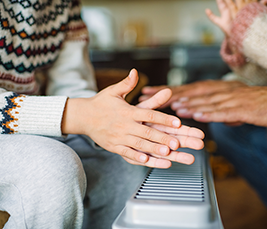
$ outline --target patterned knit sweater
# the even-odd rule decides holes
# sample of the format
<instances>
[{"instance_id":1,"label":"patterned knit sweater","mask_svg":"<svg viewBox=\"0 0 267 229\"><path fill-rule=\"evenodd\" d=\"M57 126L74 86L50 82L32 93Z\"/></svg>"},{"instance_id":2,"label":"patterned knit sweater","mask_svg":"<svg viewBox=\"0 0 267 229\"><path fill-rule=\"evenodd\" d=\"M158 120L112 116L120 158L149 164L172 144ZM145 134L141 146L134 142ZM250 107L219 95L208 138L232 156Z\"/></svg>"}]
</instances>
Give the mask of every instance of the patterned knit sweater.
<instances>
[{"instance_id":1,"label":"patterned knit sweater","mask_svg":"<svg viewBox=\"0 0 267 229\"><path fill-rule=\"evenodd\" d=\"M230 66L234 73L227 76L231 80L239 80L249 85L258 85L267 86L267 7L260 3L255 2L249 4L240 11L233 22L231 30L231 36L226 40L222 44L221 51L221 55L225 62ZM237 47L238 52L232 53L230 47Z\"/></svg>"},{"instance_id":2,"label":"patterned knit sweater","mask_svg":"<svg viewBox=\"0 0 267 229\"><path fill-rule=\"evenodd\" d=\"M33 134L51 136L61 136L61 121L67 97L90 97L94 95L96 89L93 70L89 60L87 47L89 38L87 29L80 16L80 9L78 0L0 0L0 17L1 21L0 28L0 128L1 134ZM42 83L46 83L46 89L45 96L41 96Z\"/></svg>"}]
</instances>

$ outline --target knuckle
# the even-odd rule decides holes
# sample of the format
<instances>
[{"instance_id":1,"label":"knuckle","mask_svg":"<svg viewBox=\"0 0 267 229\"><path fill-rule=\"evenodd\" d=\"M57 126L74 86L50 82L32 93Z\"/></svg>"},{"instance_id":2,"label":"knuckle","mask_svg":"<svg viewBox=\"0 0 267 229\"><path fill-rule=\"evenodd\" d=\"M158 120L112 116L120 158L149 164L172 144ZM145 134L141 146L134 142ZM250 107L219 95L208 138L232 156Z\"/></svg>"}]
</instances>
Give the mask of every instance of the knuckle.
<instances>
[{"instance_id":1,"label":"knuckle","mask_svg":"<svg viewBox=\"0 0 267 229\"><path fill-rule=\"evenodd\" d=\"M150 128L146 128L145 131L145 136L146 138L151 139L153 134L153 130Z\"/></svg>"},{"instance_id":2,"label":"knuckle","mask_svg":"<svg viewBox=\"0 0 267 229\"><path fill-rule=\"evenodd\" d=\"M123 148L120 152L120 155L124 157L128 157L128 149L127 148Z\"/></svg>"},{"instance_id":3,"label":"knuckle","mask_svg":"<svg viewBox=\"0 0 267 229\"><path fill-rule=\"evenodd\" d=\"M161 139L161 143L168 145L169 143L169 137L168 136L164 134Z\"/></svg>"},{"instance_id":4,"label":"knuckle","mask_svg":"<svg viewBox=\"0 0 267 229\"><path fill-rule=\"evenodd\" d=\"M150 111L148 111L147 114L148 120L152 122L155 120L155 116L154 112Z\"/></svg>"},{"instance_id":5,"label":"knuckle","mask_svg":"<svg viewBox=\"0 0 267 229\"><path fill-rule=\"evenodd\" d=\"M143 140L141 139L139 139L135 141L134 146L135 148L140 149L142 148L143 144Z\"/></svg>"}]
</instances>

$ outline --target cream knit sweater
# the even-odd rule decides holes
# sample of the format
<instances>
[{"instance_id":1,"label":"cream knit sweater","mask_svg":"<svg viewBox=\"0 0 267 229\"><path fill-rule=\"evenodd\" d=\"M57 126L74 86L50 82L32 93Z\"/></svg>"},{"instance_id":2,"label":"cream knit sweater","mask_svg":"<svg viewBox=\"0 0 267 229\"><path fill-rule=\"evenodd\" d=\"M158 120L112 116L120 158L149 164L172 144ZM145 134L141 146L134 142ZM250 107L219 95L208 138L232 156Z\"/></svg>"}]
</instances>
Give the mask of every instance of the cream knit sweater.
<instances>
[{"instance_id":1,"label":"cream knit sweater","mask_svg":"<svg viewBox=\"0 0 267 229\"><path fill-rule=\"evenodd\" d=\"M224 61L230 66L234 73L230 79L233 80L239 80L249 85L267 85L267 7L260 3L254 3L249 4L240 11L233 22L231 30L231 36L226 40L222 44L221 51L221 55ZM234 47L232 46L237 47L238 52L232 53L230 47Z\"/></svg>"},{"instance_id":2,"label":"cream knit sweater","mask_svg":"<svg viewBox=\"0 0 267 229\"><path fill-rule=\"evenodd\" d=\"M90 97L96 94L96 85L93 70L88 55L88 42L89 38L87 29L80 17L80 9L78 0L32 0L30 1L0 1L0 17L1 21L0 28L0 130L2 134L31 134L53 136L61 136L61 121L67 97ZM38 74L45 77L46 87L46 96L40 96L40 84L37 79Z\"/></svg>"}]
</instances>

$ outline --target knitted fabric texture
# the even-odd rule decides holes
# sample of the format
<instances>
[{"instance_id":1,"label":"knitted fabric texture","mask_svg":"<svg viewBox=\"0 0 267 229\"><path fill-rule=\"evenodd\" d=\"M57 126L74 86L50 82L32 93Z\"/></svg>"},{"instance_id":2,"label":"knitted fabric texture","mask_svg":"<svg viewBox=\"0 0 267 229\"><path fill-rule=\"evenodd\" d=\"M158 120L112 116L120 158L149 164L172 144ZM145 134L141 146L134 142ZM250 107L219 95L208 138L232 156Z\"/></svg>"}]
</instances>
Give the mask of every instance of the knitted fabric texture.
<instances>
[{"instance_id":1,"label":"knitted fabric texture","mask_svg":"<svg viewBox=\"0 0 267 229\"><path fill-rule=\"evenodd\" d=\"M224 40L222 44L220 53L224 61L231 67L234 72L236 76L235 80L239 80L249 85L267 85L267 55L265 51L267 47L267 7L260 3L253 2L249 4L241 10L238 13L232 24L230 37ZM235 50L234 54L231 50L231 47L235 47L236 52Z\"/></svg>"},{"instance_id":2,"label":"knitted fabric texture","mask_svg":"<svg viewBox=\"0 0 267 229\"><path fill-rule=\"evenodd\" d=\"M39 134L44 134L36 129L35 124L47 126L50 121L52 129L57 128L52 135L61 135L60 130L60 126L61 118L65 103L67 97L57 97L45 99L38 97L28 98L28 95L38 95L40 86L37 82L36 77L36 71L38 71L50 68L58 57L63 45L67 41L82 41L88 43L89 38L86 26L82 21L80 15L80 8L78 0L38 0L12 1L0 0L0 88L0 124L0 130L2 134L23 133L31 133L26 130L18 131L18 127L23 125L31 128L35 128L34 133ZM25 113L26 105L30 102L42 104L43 108L38 107L39 111L35 109L39 116L34 114L34 108L28 109L29 113ZM57 114L52 123L53 118L46 117L40 118L41 112L47 112ZM23 123L21 112L24 108L24 116L36 120L31 122L28 120ZM52 102L57 100L58 104ZM43 120L46 120L46 125Z\"/></svg>"}]
</instances>

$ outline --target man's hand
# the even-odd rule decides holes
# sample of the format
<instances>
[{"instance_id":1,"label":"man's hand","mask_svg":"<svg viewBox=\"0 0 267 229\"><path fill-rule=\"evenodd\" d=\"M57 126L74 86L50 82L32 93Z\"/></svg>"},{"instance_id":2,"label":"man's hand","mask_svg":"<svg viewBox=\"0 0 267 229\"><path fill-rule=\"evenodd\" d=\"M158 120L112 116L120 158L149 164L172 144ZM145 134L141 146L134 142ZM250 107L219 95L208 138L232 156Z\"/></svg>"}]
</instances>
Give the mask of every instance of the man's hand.
<instances>
[{"instance_id":1,"label":"man's hand","mask_svg":"<svg viewBox=\"0 0 267 229\"><path fill-rule=\"evenodd\" d=\"M172 90L172 96L166 103L161 105L160 108L166 107L170 105L171 105L172 109L175 110L179 108L182 102L187 100L192 97L207 95L220 91L231 90L237 87L245 86L246 85L239 81L232 81L212 80L207 80L203 81L200 81L180 86L173 86L168 88ZM162 89L167 88L167 86L155 86L153 87L144 87L142 91L143 95L139 98L139 101L144 101L150 98Z\"/></svg>"},{"instance_id":2,"label":"man's hand","mask_svg":"<svg viewBox=\"0 0 267 229\"><path fill-rule=\"evenodd\" d=\"M259 126L263 126L267 127L267 87L261 87L256 86L252 87L243 87L237 88L232 91L216 93L211 95L196 98L192 98L185 102L185 107L182 113L186 113L192 117L197 121L204 122L213 122L236 123L246 123L253 124ZM178 115L181 112L177 111Z\"/></svg>"},{"instance_id":3,"label":"man's hand","mask_svg":"<svg viewBox=\"0 0 267 229\"><path fill-rule=\"evenodd\" d=\"M225 33L226 37L229 37L230 35L231 26L232 22L235 18L237 13L244 7L248 4L253 2L257 2L257 0L234 0L236 1L230 0L216 0L221 15L220 17L213 14L211 10L210 9L206 9L206 13L210 20L215 24L220 27L223 32Z\"/></svg>"},{"instance_id":4,"label":"man's hand","mask_svg":"<svg viewBox=\"0 0 267 229\"><path fill-rule=\"evenodd\" d=\"M176 93L177 99L176 101L171 104L171 108L175 111L178 116L184 118L192 118L192 114L188 109L193 106L198 105L199 105L200 101L204 101L203 98L210 98L210 94L211 95L215 93L226 91L232 91L237 88L246 87L248 86L239 81L233 81L211 80L207 80L205 81L200 81L182 86L181 88L182 88L180 93Z\"/></svg>"},{"instance_id":5,"label":"man's hand","mask_svg":"<svg viewBox=\"0 0 267 229\"><path fill-rule=\"evenodd\" d=\"M142 123L148 123L152 125L156 124L161 126L172 128L179 128L181 124L180 120L176 117L152 110L129 105L124 99L127 94L134 88L138 80L138 76L136 70L132 70L129 76L122 81L103 90L93 97L85 99L69 99L66 105L62 122L62 132L68 134L85 134L92 138L98 145L111 152L119 154L134 164L139 164L152 167L166 168L171 165L169 160L151 160L152 155L161 158L172 154L172 150L175 151L181 146L179 141L176 137L164 132L158 130L148 125ZM189 163L185 159L183 163ZM178 157L179 161L184 160ZM177 160L173 156L172 159ZM185 142L184 145L189 144Z\"/></svg>"}]
</instances>

